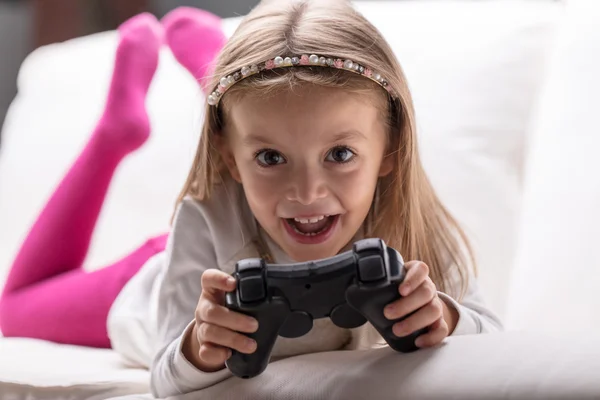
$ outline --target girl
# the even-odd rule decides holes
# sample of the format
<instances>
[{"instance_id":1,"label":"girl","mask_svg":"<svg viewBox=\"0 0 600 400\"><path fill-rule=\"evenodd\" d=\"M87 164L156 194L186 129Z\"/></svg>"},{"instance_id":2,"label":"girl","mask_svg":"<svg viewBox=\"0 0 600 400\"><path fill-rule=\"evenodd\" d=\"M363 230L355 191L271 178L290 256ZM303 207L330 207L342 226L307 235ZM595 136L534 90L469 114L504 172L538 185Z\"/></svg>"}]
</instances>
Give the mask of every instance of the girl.
<instances>
[{"instance_id":1,"label":"girl","mask_svg":"<svg viewBox=\"0 0 600 400\"><path fill-rule=\"evenodd\" d=\"M474 334L502 329L499 321L484 305L475 282L468 244L461 230L437 198L424 173L417 150L414 116L409 91L398 61L380 33L345 1L312 1L264 1L247 16L221 52L209 83L204 126L196 156L178 203L165 250L161 252L164 237L147 244L120 263L94 274L77 273L76 280L103 288L104 301L76 298L79 304L86 302L77 317L96 321L97 337L106 338L103 326L109 308L107 327L111 346L133 362L150 367L152 393L160 398L201 389L230 376L224 364L232 349L251 354L257 345L245 335L258 329L255 319L227 310L223 305L224 294L236 287L230 276L238 259L261 256L272 262L285 263L329 257L348 249L361 237L380 237L403 254L408 272L399 290L402 298L381 310L387 318L396 319L415 311L413 315L393 327L399 337L426 326L430 329L416 341L419 347L437 346L447 335ZM28 266L18 257L4 293L3 321L18 317L11 307L19 306L19 312L49 320L60 317L56 308L37 304L35 291L56 292L70 285L68 273L48 272L48 251L63 257L73 245L74 235L49 226L47 243L31 242ZM317 320L308 335L294 339L278 338L272 353L274 359L318 351L371 348L385 343L368 324L353 330L338 328L327 319ZM99 174L97 167L78 173L105 191L110 177ZM122 157L98 155L109 146L97 146L87 156L114 168ZM102 200L85 199L80 207L97 210ZM143 109L139 97L124 99L132 110ZM74 342L73 326L59 339ZM194 73L197 66L189 57L185 65ZM120 138L123 133L111 127L109 136ZM88 331L79 333L80 340L94 336ZM59 248L67 235L70 248ZM81 225L69 228L81 232Z\"/></svg>"}]
</instances>

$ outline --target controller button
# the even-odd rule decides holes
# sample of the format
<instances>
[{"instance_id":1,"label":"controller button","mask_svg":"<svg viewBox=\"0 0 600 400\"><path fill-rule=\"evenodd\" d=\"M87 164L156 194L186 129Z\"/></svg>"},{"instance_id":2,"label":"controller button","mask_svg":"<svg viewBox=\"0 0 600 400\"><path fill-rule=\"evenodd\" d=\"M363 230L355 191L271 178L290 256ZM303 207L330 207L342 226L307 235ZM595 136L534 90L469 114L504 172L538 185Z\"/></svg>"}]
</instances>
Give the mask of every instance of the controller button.
<instances>
[{"instance_id":1,"label":"controller button","mask_svg":"<svg viewBox=\"0 0 600 400\"><path fill-rule=\"evenodd\" d=\"M358 266L359 278L361 282L372 282L384 279L386 278L386 273L384 263L382 257L375 255L364 257L358 258Z\"/></svg>"},{"instance_id":2,"label":"controller button","mask_svg":"<svg viewBox=\"0 0 600 400\"><path fill-rule=\"evenodd\" d=\"M337 306L331 311L330 316L331 321L338 327L346 329L350 329L358 327L363 325L367 321L365 317L348 305L349 304L344 303Z\"/></svg>"},{"instance_id":3,"label":"controller button","mask_svg":"<svg viewBox=\"0 0 600 400\"><path fill-rule=\"evenodd\" d=\"M245 303L249 303L259 301L266 297L266 292L264 282L262 276L258 275L259 276L251 276L241 277L239 283L239 294L241 302Z\"/></svg>"},{"instance_id":4,"label":"controller button","mask_svg":"<svg viewBox=\"0 0 600 400\"><path fill-rule=\"evenodd\" d=\"M313 319L311 315L305 312L301 311L296 311L289 315L285 322L279 331L279 336L287 338L297 338L305 335L312 329L313 325Z\"/></svg>"},{"instance_id":5,"label":"controller button","mask_svg":"<svg viewBox=\"0 0 600 400\"><path fill-rule=\"evenodd\" d=\"M264 263L262 259L256 258L252 258L248 259L244 259L239 261L236 265L236 270L238 273L253 272L257 270L261 270Z\"/></svg>"},{"instance_id":6,"label":"controller button","mask_svg":"<svg viewBox=\"0 0 600 400\"><path fill-rule=\"evenodd\" d=\"M363 239L358 241L354 243L354 251L358 253L368 251L372 251L374 250L382 254L384 250L385 245L381 239L373 238Z\"/></svg>"}]
</instances>

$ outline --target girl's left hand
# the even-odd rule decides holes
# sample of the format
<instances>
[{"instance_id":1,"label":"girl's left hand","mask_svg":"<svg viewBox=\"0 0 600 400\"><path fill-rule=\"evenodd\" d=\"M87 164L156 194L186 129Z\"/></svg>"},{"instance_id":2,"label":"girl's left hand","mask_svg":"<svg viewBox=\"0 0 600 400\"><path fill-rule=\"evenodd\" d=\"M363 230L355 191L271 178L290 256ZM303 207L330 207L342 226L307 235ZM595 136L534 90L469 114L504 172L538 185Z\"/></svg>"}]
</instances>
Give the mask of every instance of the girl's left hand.
<instances>
[{"instance_id":1,"label":"girl's left hand","mask_svg":"<svg viewBox=\"0 0 600 400\"><path fill-rule=\"evenodd\" d=\"M400 299L389 304L384 309L384 316L391 320L399 319L417 310L413 315L393 325L393 331L396 336L401 337L406 336L420 329L428 327L428 332L421 335L417 338L415 343L417 347L430 347L436 345L454 331L458 318L458 311L450 307L438 297L437 288L429 276L429 268L425 263L418 261L405 262L406 274L404 281L399 285Z\"/></svg>"}]
</instances>

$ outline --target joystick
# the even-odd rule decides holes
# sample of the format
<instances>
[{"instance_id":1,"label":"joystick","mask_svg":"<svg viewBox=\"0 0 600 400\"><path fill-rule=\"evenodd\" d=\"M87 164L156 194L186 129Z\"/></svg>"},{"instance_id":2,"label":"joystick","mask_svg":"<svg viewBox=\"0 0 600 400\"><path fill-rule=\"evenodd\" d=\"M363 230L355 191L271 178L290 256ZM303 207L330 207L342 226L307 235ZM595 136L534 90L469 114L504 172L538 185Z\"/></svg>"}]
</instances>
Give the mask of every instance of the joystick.
<instances>
[{"instance_id":1,"label":"joystick","mask_svg":"<svg viewBox=\"0 0 600 400\"><path fill-rule=\"evenodd\" d=\"M401 297L397 288L406 276L403 261L398 251L386 245L382 239L370 238L354 242L353 249L329 258L314 261L290 264L266 264L263 259L253 258L239 261L233 274L237 282L236 289L226 295L225 304L228 308L256 318L259 324L258 330L248 336L256 340L258 349L252 354L245 354L234 350L226 363L227 368L235 375L242 378L250 378L261 374L267 367L277 337L296 338L307 334L312 328L314 319L329 318L337 326L348 329L355 328L370 322L393 350L406 353L417 350L414 341L427 329L422 329L403 337L397 337L392 331L392 326L406 317L389 321L382 313L386 305Z\"/></svg>"}]
</instances>

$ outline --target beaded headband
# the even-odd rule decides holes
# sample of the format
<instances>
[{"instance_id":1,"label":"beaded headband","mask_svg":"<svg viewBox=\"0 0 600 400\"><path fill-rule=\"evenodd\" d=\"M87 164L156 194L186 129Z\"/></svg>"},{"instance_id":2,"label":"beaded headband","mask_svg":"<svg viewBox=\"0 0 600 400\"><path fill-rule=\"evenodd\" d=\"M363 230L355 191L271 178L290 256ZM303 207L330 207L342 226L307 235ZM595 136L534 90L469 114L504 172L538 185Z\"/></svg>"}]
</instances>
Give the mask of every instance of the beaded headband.
<instances>
[{"instance_id":1,"label":"beaded headband","mask_svg":"<svg viewBox=\"0 0 600 400\"><path fill-rule=\"evenodd\" d=\"M313 54L311 55L302 55L299 57L283 57L279 56L261 63L243 67L230 75L221 78L219 83L215 89L207 98L208 104L212 106L217 106L221 98L226 91L238 81L266 70L270 70L278 68L300 66L313 66L330 67L345 70L359 74L375 82L384 88L391 94L391 89L387 81L378 73L360 64L354 62L348 59L344 60L337 58L326 57Z\"/></svg>"}]
</instances>

